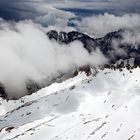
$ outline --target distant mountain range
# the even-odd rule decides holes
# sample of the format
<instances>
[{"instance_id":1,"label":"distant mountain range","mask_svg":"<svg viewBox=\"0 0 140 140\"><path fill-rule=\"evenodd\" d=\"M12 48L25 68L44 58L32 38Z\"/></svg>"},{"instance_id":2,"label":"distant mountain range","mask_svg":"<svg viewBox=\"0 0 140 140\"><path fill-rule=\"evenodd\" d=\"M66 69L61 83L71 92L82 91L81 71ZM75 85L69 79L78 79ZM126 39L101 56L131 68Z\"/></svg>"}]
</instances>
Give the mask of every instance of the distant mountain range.
<instances>
[{"instance_id":1,"label":"distant mountain range","mask_svg":"<svg viewBox=\"0 0 140 140\"><path fill-rule=\"evenodd\" d=\"M135 59L134 60L134 64L140 65L140 44L130 44L124 41L123 42L125 31L127 30L124 30L120 29L120 30L109 33L104 36L104 37L95 39L85 34L81 33L77 31L72 31L67 33L65 32L58 32L54 30L49 31L47 34L47 35L51 40L53 39L57 41L59 43L69 44L70 43L77 40L78 41L82 42L85 49L90 53L96 49L98 48L108 59L110 64L114 64L119 60L128 60L131 58ZM114 46L113 42L116 42L115 46ZM130 39L131 41L131 38Z\"/></svg>"}]
</instances>

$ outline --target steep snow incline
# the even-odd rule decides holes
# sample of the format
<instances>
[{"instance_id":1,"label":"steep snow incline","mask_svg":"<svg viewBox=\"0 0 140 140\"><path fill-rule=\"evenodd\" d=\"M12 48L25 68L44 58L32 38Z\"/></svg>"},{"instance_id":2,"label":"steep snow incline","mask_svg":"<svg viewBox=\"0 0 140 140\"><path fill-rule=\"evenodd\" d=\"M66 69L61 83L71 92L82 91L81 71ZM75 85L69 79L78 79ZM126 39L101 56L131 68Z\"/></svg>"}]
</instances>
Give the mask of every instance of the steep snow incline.
<instances>
[{"instance_id":1,"label":"steep snow incline","mask_svg":"<svg viewBox=\"0 0 140 140\"><path fill-rule=\"evenodd\" d=\"M99 73L95 76L92 75L88 77L83 73L62 83L55 83L50 86L43 89L29 96L23 97L16 101L11 101L7 102L1 99L0 104L1 115L0 118L0 140L11 140L15 139L22 140L67 140L109 140L140 140L140 120L139 122L140 114L140 76L139 78L140 69L139 68L132 70L132 73L131 73L125 69L121 72L118 70L115 71L107 69L103 70L104 71L99 70Z\"/></svg>"}]
</instances>

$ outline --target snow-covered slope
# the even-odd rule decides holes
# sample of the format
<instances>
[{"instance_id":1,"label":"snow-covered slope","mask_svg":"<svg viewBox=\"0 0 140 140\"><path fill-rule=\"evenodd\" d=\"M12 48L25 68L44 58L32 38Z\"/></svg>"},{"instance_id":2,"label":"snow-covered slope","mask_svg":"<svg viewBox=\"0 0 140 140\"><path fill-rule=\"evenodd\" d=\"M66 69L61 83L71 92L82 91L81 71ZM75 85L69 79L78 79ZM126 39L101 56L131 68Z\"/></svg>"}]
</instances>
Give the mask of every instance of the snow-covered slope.
<instances>
[{"instance_id":1,"label":"snow-covered slope","mask_svg":"<svg viewBox=\"0 0 140 140\"><path fill-rule=\"evenodd\" d=\"M22 140L79 140L130 140L140 140L140 120L139 122L140 114L140 76L139 78L140 68L132 69L132 73L124 68L122 72L118 70L114 71L109 69L101 70L100 69L96 75L87 76L83 73L62 83L55 83L50 86L43 89L31 95L23 97L16 101L5 101L1 99L0 104L0 140L11 140L15 139Z\"/></svg>"}]
</instances>

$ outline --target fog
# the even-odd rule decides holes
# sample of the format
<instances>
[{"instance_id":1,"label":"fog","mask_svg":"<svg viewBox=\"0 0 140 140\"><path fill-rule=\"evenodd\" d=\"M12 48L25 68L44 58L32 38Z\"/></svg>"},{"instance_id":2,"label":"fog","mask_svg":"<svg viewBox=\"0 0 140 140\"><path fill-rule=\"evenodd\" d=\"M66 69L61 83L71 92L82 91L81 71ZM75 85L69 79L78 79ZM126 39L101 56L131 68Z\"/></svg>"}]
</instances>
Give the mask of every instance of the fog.
<instances>
[{"instance_id":1,"label":"fog","mask_svg":"<svg viewBox=\"0 0 140 140\"><path fill-rule=\"evenodd\" d=\"M105 14L90 16L92 17L86 17L81 20L83 21L75 21L75 25L76 24L78 29L83 32L87 32L87 33L92 35L94 37L102 37L108 33L111 32L116 31L120 29L131 29L135 30L140 29L140 15L138 14L125 14L121 16L117 16L112 14L105 13Z\"/></svg>"},{"instance_id":2,"label":"fog","mask_svg":"<svg viewBox=\"0 0 140 140\"><path fill-rule=\"evenodd\" d=\"M67 45L58 44L57 42L49 40L45 32L47 29L43 27L39 24L36 24L31 21L11 22L7 22L1 19L0 22L0 68L1 66L0 75L0 82L5 88L7 94L8 92L8 98L19 97L27 94L26 88L26 84L28 80L32 80L38 82L49 81L53 78L58 76L60 74L65 73L77 67L87 64L96 65L105 63L107 60L101 53L98 49L91 54L90 54L84 49L81 43L77 41L70 44L66 46Z\"/></svg>"}]
</instances>

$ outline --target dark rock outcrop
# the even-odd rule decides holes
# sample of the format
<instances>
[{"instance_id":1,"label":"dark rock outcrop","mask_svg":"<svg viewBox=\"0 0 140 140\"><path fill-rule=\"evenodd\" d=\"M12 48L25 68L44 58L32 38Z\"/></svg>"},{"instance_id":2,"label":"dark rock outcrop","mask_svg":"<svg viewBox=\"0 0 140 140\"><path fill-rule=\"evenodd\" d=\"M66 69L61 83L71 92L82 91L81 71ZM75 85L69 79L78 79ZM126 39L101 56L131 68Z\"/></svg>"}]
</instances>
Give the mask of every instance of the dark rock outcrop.
<instances>
[{"instance_id":1,"label":"dark rock outcrop","mask_svg":"<svg viewBox=\"0 0 140 140\"><path fill-rule=\"evenodd\" d=\"M74 76L77 76L79 72L86 72L84 73L88 76L90 76L92 73L90 65L84 65L86 66L82 66L76 69L74 73Z\"/></svg>"},{"instance_id":2,"label":"dark rock outcrop","mask_svg":"<svg viewBox=\"0 0 140 140\"><path fill-rule=\"evenodd\" d=\"M0 83L0 97L4 99L7 99L7 94L3 85L3 84Z\"/></svg>"},{"instance_id":3,"label":"dark rock outcrop","mask_svg":"<svg viewBox=\"0 0 140 140\"><path fill-rule=\"evenodd\" d=\"M84 47L89 53L93 51L95 48L96 50L96 45L97 47L95 39L92 38L85 34L75 31L69 32L70 33L63 32L57 33L56 31L52 30L51 31L47 33L47 34L49 38L49 39L53 39L59 42L59 43L63 43L68 44L72 42L77 40L78 41L82 42Z\"/></svg>"}]
</instances>

